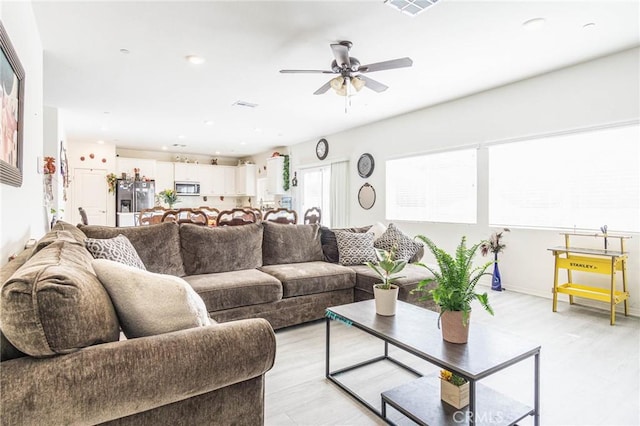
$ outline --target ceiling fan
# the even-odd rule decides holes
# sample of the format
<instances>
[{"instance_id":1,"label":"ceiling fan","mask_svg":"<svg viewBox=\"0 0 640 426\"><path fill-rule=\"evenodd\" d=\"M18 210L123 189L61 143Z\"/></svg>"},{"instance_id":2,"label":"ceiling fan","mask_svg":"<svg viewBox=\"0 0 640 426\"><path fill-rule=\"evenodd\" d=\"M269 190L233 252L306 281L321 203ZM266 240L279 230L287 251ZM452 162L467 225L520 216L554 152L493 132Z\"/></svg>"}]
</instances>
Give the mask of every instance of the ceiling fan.
<instances>
[{"instance_id":1,"label":"ceiling fan","mask_svg":"<svg viewBox=\"0 0 640 426\"><path fill-rule=\"evenodd\" d=\"M330 80L313 93L316 95L324 94L329 88L333 88L339 96L350 96L350 87L354 88L358 91L365 87L377 92L383 92L389 87L364 75L367 73L412 66L413 62L409 57L407 57L364 65L361 65L358 59L349 56L349 51L353 44L349 41L341 41L330 45L335 58L331 64L331 70L280 70L280 73L309 73L338 74L338 76Z\"/></svg>"}]
</instances>

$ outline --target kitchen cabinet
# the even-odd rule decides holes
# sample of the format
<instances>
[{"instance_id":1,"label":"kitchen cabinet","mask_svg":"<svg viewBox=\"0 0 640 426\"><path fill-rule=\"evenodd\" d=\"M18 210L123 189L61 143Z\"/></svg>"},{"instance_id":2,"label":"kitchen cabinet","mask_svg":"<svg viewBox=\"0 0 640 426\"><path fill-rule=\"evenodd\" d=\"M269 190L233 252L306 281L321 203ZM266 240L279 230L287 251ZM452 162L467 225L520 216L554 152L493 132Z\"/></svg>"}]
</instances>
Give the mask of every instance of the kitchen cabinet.
<instances>
[{"instance_id":1,"label":"kitchen cabinet","mask_svg":"<svg viewBox=\"0 0 640 426\"><path fill-rule=\"evenodd\" d=\"M161 192L167 189L174 189L174 164L171 162L157 161L156 164L155 187L156 194Z\"/></svg>"},{"instance_id":2,"label":"kitchen cabinet","mask_svg":"<svg viewBox=\"0 0 640 426\"><path fill-rule=\"evenodd\" d=\"M263 203L269 203L274 201L274 196L267 191L267 177L257 179L256 188L257 195L256 195L258 203L262 204Z\"/></svg>"},{"instance_id":3,"label":"kitchen cabinet","mask_svg":"<svg viewBox=\"0 0 640 426\"><path fill-rule=\"evenodd\" d=\"M199 179L200 185L200 195L215 195L215 179L214 170L216 166L205 164L202 165L197 165L197 175Z\"/></svg>"},{"instance_id":4,"label":"kitchen cabinet","mask_svg":"<svg viewBox=\"0 0 640 426\"><path fill-rule=\"evenodd\" d=\"M199 165L192 163L174 163L174 180L180 182L200 182L199 175Z\"/></svg>"},{"instance_id":5,"label":"kitchen cabinet","mask_svg":"<svg viewBox=\"0 0 640 426\"><path fill-rule=\"evenodd\" d=\"M256 196L256 164L244 164L236 167L235 174L235 190L237 195L244 196Z\"/></svg>"},{"instance_id":6,"label":"kitchen cabinet","mask_svg":"<svg viewBox=\"0 0 640 426\"><path fill-rule=\"evenodd\" d=\"M122 173L126 173L132 179L135 175L134 169L139 168L139 172L140 178L146 177L150 179L155 179L156 175L156 160L124 157L116 157L116 173L118 177L121 177Z\"/></svg>"},{"instance_id":7,"label":"kitchen cabinet","mask_svg":"<svg viewBox=\"0 0 640 426\"><path fill-rule=\"evenodd\" d=\"M201 186L201 194L205 195L228 196L236 196L235 183L235 177L236 166L211 165L204 171L206 177L201 184L206 180L208 187L205 193Z\"/></svg>"},{"instance_id":8,"label":"kitchen cabinet","mask_svg":"<svg viewBox=\"0 0 640 426\"><path fill-rule=\"evenodd\" d=\"M272 157L267 159L267 187L266 192L271 195L281 195L285 193L283 186L284 162L284 156L279 156L277 157Z\"/></svg>"}]
</instances>

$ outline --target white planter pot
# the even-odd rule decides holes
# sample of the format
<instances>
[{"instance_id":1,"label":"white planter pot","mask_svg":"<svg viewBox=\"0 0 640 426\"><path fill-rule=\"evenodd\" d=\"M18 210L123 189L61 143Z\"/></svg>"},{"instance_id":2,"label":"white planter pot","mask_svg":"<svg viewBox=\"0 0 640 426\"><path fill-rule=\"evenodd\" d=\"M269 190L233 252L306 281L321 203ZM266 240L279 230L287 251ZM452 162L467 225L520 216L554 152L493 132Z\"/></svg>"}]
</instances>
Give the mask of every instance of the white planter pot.
<instances>
[{"instance_id":1,"label":"white planter pot","mask_svg":"<svg viewBox=\"0 0 640 426\"><path fill-rule=\"evenodd\" d=\"M384 316L391 316L395 315L399 287L395 285L391 285L391 289L382 289L377 287L382 284L377 284L373 286L376 309L376 314Z\"/></svg>"}]
</instances>

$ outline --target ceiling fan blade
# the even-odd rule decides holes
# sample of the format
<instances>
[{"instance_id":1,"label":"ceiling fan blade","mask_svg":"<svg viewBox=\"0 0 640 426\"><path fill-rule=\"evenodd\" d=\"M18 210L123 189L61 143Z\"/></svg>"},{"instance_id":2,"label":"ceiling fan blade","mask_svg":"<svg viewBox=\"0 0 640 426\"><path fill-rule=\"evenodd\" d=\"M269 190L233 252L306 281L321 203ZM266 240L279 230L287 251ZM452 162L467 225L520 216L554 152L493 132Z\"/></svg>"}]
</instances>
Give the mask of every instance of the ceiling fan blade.
<instances>
[{"instance_id":1,"label":"ceiling fan blade","mask_svg":"<svg viewBox=\"0 0 640 426\"><path fill-rule=\"evenodd\" d=\"M337 64L342 69L345 65L349 68L350 67L349 50L349 46L344 44L330 44Z\"/></svg>"},{"instance_id":2,"label":"ceiling fan blade","mask_svg":"<svg viewBox=\"0 0 640 426\"><path fill-rule=\"evenodd\" d=\"M385 85L377 81L367 77L363 75L356 76L365 82L365 86L374 91L379 93L384 91L388 89L388 86Z\"/></svg>"},{"instance_id":3,"label":"ceiling fan blade","mask_svg":"<svg viewBox=\"0 0 640 426\"><path fill-rule=\"evenodd\" d=\"M402 58L369 64L360 66L358 71L364 73L368 72L372 72L384 70L408 67L412 66L413 62L409 57Z\"/></svg>"},{"instance_id":4,"label":"ceiling fan blade","mask_svg":"<svg viewBox=\"0 0 640 426\"><path fill-rule=\"evenodd\" d=\"M285 69L278 72L283 73L317 73L330 74L334 74L334 72L333 71L325 70L295 70Z\"/></svg>"},{"instance_id":5,"label":"ceiling fan blade","mask_svg":"<svg viewBox=\"0 0 640 426\"><path fill-rule=\"evenodd\" d=\"M314 95L318 95L326 93L327 91L331 86L330 87L331 80L330 80L313 93Z\"/></svg>"}]
</instances>

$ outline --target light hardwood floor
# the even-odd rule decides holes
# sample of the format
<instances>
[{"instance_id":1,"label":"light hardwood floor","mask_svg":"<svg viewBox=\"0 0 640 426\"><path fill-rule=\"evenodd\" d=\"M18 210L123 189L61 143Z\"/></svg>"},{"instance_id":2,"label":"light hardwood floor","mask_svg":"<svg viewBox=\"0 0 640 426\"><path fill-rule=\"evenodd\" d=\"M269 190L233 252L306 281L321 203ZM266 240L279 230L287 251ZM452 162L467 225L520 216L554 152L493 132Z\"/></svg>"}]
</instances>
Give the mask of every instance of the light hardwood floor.
<instances>
[{"instance_id":1,"label":"light hardwood floor","mask_svg":"<svg viewBox=\"0 0 640 426\"><path fill-rule=\"evenodd\" d=\"M640 425L640 319L618 314L616 326L609 326L609 311L560 302L557 313L551 313L551 300L506 291L490 293L490 300L496 313L493 317L481 310L480 306L475 306L470 332L473 333L473 323L480 323L523 337L541 345L541 425ZM325 378L325 322L319 321L277 331L277 352L275 366L266 376L265 424L269 426L308 425L382 425L386 424ZM380 341L355 328L335 322L332 326L332 370L380 354L384 346ZM382 362L343 376L343 380L363 394L370 403L380 405L380 392L410 380L415 377L386 362ZM485 379L483 383L531 406L533 391L533 362L525 361ZM431 365L393 347L391 353L426 374L437 370ZM391 412L391 419L406 424L400 414ZM532 425L532 418L527 418L519 425Z\"/></svg>"}]
</instances>

